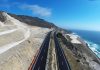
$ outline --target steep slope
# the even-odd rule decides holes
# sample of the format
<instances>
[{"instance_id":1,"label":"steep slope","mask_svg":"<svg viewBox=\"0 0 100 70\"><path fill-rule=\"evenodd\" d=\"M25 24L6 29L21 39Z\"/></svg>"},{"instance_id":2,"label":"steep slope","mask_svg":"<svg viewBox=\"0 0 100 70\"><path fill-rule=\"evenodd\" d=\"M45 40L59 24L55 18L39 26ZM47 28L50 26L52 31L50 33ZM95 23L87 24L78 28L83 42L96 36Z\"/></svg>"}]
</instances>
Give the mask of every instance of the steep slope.
<instances>
[{"instance_id":1,"label":"steep slope","mask_svg":"<svg viewBox=\"0 0 100 70\"><path fill-rule=\"evenodd\" d=\"M36 26L43 27L47 28L56 27L54 24L46 21L37 17L34 17L22 15L17 15L9 13L8 12L9 15L19 20L20 21L30 25Z\"/></svg>"},{"instance_id":2,"label":"steep slope","mask_svg":"<svg viewBox=\"0 0 100 70\"><path fill-rule=\"evenodd\" d=\"M50 30L49 28L45 28L34 26L30 26L26 24L23 22L21 22L17 19L11 16L5 12L1 11L3 12L0 12L0 70L28 70L29 67L31 63L33 58L34 58L36 53L39 49L45 37Z\"/></svg>"}]
</instances>

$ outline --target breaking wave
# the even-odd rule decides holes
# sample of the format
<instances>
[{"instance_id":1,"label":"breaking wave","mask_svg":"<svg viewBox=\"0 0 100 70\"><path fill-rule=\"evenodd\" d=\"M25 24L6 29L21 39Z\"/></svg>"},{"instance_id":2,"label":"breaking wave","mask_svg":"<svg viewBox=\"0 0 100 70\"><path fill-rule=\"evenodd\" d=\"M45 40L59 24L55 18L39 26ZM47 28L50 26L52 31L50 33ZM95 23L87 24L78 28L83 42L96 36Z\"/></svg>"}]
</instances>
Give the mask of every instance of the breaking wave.
<instances>
[{"instance_id":1,"label":"breaking wave","mask_svg":"<svg viewBox=\"0 0 100 70\"><path fill-rule=\"evenodd\" d=\"M97 44L93 42L88 40L85 38L83 38L83 34L78 35L78 33L75 33L73 32L74 35L76 35L88 44L88 46L100 59L100 44ZM88 37L88 36L87 35L87 37Z\"/></svg>"},{"instance_id":2,"label":"breaking wave","mask_svg":"<svg viewBox=\"0 0 100 70\"><path fill-rule=\"evenodd\" d=\"M91 50L100 58L100 45L86 40L85 42L86 42Z\"/></svg>"}]
</instances>

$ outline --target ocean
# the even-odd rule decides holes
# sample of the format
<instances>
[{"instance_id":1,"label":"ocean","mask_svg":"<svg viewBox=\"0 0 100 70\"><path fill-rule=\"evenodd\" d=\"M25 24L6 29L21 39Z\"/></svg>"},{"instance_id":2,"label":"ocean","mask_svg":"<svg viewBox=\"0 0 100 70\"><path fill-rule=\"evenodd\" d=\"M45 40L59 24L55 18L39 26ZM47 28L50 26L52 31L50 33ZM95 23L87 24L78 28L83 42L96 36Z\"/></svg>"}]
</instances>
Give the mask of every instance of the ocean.
<instances>
[{"instance_id":1,"label":"ocean","mask_svg":"<svg viewBox=\"0 0 100 70\"><path fill-rule=\"evenodd\" d=\"M72 30L75 34L79 35L82 39L84 39L87 44L88 44L90 49L100 58L100 32L98 31L93 31L79 30Z\"/></svg>"}]
</instances>

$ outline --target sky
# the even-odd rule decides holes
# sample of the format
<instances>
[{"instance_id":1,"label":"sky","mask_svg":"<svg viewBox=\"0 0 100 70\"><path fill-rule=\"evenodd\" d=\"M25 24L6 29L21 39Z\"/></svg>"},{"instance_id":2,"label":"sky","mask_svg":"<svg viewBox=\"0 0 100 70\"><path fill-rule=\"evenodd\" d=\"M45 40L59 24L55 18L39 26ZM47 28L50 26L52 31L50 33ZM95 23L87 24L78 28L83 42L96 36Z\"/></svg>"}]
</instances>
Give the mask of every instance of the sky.
<instances>
[{"instance_id":1,"label":"sky","mask_svg":"<svg viewBox=\"0 0 100 70\"><path fill-rule=\"evenodd\" d=\"M100 31L100 0L0 0L0 10L16 14L23 15L27 15L35 17L39 17L44 19L50 22L52 22L58 26L66 29L76 29L87 30Z\"/></svg>"}]
</instances>

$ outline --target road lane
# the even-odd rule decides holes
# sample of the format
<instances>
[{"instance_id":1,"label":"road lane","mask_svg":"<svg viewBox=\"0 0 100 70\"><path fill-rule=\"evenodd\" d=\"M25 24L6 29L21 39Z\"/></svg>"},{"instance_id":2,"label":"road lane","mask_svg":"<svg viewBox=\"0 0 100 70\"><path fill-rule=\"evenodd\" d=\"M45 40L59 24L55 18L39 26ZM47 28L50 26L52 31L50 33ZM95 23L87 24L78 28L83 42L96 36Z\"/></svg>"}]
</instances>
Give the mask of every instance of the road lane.
<instances>
[{"instance_id":1,"label":"road lane","mask_svg":"<svg viewBox=\"0 0 100 70\"><path fill-rule=\"evenodd\" d=\"M49 32L42 45L40 49L40 51L36 59L36 61L34 65L32 66L32 70L45 70L46 62L48 50L49 45L50 37L51 32Z\"/></svg>"},{"instance_id":2,"label":"road lane","mask_svg":"<svg viewBox=\"0 0 100 70\"><path fill-rule=\"evenodd\" d=\"M56 36L56 33L54 33L54 38L56 51L57 56L58 66L59 68L57 69L62 70L71 70L71 69L67 60L64 54L64 52L60 46L59 42Z\"/></svg>"}]
</instances>

